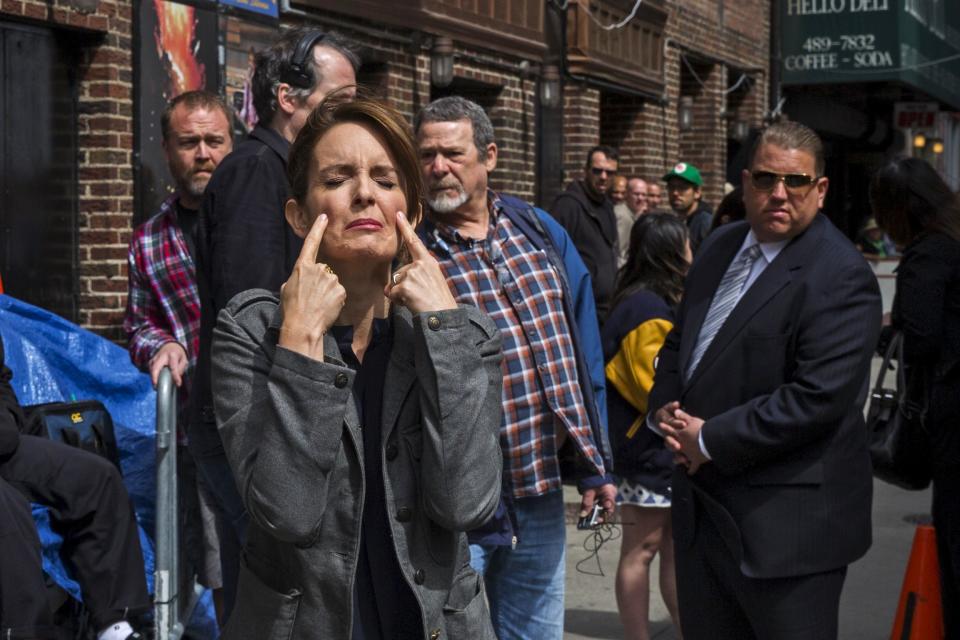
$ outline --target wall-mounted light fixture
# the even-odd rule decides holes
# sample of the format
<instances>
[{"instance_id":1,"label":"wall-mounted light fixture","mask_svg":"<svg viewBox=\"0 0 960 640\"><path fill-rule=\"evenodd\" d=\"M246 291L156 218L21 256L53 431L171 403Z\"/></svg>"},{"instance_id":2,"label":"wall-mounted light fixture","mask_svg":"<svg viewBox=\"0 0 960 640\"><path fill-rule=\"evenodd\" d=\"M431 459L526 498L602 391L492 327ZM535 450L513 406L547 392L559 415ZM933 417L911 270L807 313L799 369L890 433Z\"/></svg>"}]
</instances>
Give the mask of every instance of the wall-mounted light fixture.
<instances>
[{"instance_id":1,"label":"wall-mounted light fixture","mask_svg":"<svg viewBox=\"0 0 960 640\"><path fill-rule=\"evenodd\" d=\"M932 144L932 150L934 154L942 154L944 150L943 142L939 139L933 139Z\"/></svg>"},{"instance_id":2,"label":"wall-mounted light fixture","mask_svg":"<svg viewBox=\"0 0 960 640\"><path fill-rule=\"evenodd\" d=\"M730 137L739 142L743 142L749 136L750 130L750 124L747 120L738 119L732 123L730 131Z\"/></svg>"},{"instance_id":3,"label":"wall-mounted light fixture","mask_svg":"<svg viewBox=\"0 0 960 640\"><path fill-rule=\"evenodd\" d=\"M690 96L681 96L679 102L678 126L680 131L690 131L693 127L693 98Z\"/></svg>"},{"instance_id":4,"label":"wall-mounted light fixture","mask_svg":"<svg viewBox=\"0 0 960 640\"><path fill-rule=\"evenodd\" d=\"M926 147L927 140L924 134L919 133L914 136L913 141L913 147L920 149Z\"/></svg>"},{"instance_id":5,"label":"wall-mounted light fixture","mask_svg":"<svg viewBox=\"0 0 960 640\"><path fill-rule=\"evenodd\" d=\"M559 68L555 65L551 64L543 65L540 81L540 101L542 105L547 108L555 108L559 106L560 102L560 75Z\"/></svg>"},{"instance_id":6,"label":"wall-mounted light fixture","mask_svg":"<svg viewBox=\"0 0 960 640\"><path fill-rule=\"evenodd\" d=\"M431 83L436 87L441 88L449 86L453 79L454 64L453 53L453 40L447 37L440 36L435 38L431 51L430 70L431 68Z\"/></svg>"}]
</instances>

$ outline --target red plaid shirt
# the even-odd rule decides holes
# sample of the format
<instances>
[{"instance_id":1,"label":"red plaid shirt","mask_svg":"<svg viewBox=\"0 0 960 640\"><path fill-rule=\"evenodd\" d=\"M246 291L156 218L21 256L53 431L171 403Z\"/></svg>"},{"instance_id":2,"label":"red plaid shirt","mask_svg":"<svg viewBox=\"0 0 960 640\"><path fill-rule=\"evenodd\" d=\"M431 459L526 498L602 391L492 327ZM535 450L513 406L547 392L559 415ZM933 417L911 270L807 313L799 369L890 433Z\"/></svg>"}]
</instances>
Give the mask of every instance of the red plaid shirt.
<instances>
[{"instance_id":1,"label":"red plaid shirt","mask_svg":"<svg viewBox=\"0 0 960 640\"><path fill-rule=\"evenodd\" d=\"M126 312L123 326L128 338L128 349L133 363L142 370L147 371L151 359L163 345L169 342L177 342L185 348L189 360L188 377L195 365L199 346L200 306L195 274L195 265L177 221L176 206L177 194L173 194L164 201L159 212L137 228L130 241L128 253L128 294ZM178 406L181 412L186 405L189 383L186 379L179 389Z\"/></svg>"},{"instance_id":2,"label":"red plaid shirt","mask_svg":"<svg viewBox=\"0 0 960 640\"><path fill-rule=\"evenodd\" d=\"M481 241L465 238L454 229L441 224L424 223L429 248L437 259L458 302L474 305L491 317L500 329L503 340L503 413L501 429L501 447L515 498L536 496L561 488L561 482L556 443L558 430L565 429L582 455L600 476L604 474L604 465L595 445L578 378L573 338L563 309L560 277L544 252L537 249L507 215L500 214L497 196L490 192L491 226L486 240Z\"/></svg>"}]
</instances>

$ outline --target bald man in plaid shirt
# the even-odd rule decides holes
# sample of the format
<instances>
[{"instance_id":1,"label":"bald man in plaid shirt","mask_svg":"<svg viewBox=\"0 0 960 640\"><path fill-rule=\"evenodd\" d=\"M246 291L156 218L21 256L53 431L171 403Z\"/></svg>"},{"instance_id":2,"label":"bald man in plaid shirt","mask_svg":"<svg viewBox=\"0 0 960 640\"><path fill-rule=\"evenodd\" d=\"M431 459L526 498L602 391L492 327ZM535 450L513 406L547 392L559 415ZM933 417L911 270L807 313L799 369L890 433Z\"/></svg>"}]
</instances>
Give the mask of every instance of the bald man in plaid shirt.
<instances>
[{"instance_id":1,"label":"bald man in plaid shirt","mask_svg":"<svg viewBox=\"0 0 960 640\"><path fill-rule=\"evenodd\" d=\"M216 94L204 91L193 91L182 94L170 102L161 119L164 152L177 189L161 205L160 211L135 230L128 251L128 297L124 323L131 360L141 370L149 372L155 387L161 370L168 366L178 390L178 435L181 446L185 441L184 428L189 385L184 383L196 362L200 327L200 305L195 274L194 251L198 213L205 187L217 165L232 150L233 136L228 108ZM202 482L199 486L199 504L196 490L184 491L195 486L195 473L190 457L177 456L181 463L181 498L186 519L182 547L196 568L201 583L217 591L222 585L215 518ZM203 537L196 522L203 516Z\"/></svg>"}]
</instances>

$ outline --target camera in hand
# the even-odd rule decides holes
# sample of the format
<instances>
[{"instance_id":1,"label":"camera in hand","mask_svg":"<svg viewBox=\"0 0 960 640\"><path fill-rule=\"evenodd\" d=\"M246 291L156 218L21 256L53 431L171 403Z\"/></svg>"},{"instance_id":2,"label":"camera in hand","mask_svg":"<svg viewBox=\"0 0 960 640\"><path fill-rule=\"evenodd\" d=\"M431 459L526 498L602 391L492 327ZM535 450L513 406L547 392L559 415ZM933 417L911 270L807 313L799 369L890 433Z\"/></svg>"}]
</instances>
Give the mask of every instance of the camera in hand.
<instances>
[{"instance_id":1,"label":"camera in hand","mask_svg":"<svg viewBox=\"0 0 960 640\"><path fill-rule=\"evenodd\" d=\"M602 517L604 512L602 506L598 503L593 505L591 512L587 515L579 518L577 525L577 530L590 530L600 525L603 521Z\"/></svg>"}]
</instances>

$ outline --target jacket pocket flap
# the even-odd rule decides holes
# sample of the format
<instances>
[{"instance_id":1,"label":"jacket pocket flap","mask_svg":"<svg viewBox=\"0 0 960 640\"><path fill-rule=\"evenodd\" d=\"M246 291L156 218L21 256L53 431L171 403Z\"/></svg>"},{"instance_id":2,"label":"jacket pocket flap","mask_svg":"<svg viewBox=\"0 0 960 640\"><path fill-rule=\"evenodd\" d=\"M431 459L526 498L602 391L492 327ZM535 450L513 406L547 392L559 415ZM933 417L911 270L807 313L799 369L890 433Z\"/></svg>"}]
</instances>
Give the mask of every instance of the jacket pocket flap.
<instances>
[{"instance_id":1,"label":"jacket pocket flap","mask_svg":"<svg viewBox=\"0 0 960 640\"><path fill-rule=\"evenodd\" d=\"M496 636L493 630L489 611L487 607L482 578L467 566L455 579L451 587L448 599L443 608L443 622L446 632L445 637L453 640L463 638L474 640L495 640Z\"/></svg>"},{"instance_id":2,"label":"jacket pocket flap","mask_svg":"<svg viewBox=\"0 0 960 640\"><path fill-rule=\"evenodd\" d=\"M278 592L267 585L248 567L245 561L241 561L236 605L222 636L224 640L289 640L292 636L301 594L300 590L292 590L287 593Z\"/></svg>"},{"instance_id":3,"label":"jacket pocket flap","mask_svg":"<svg viewBox=\"0 0 960 640\"><path fill-rule=\"evenodd\" d=\"M445 612L462 612L470 607L479 597L482 601L483 587L482 577L468 565L461 570L452 583L447 600L443 608Z\"/></svg>"}]
</instances>

